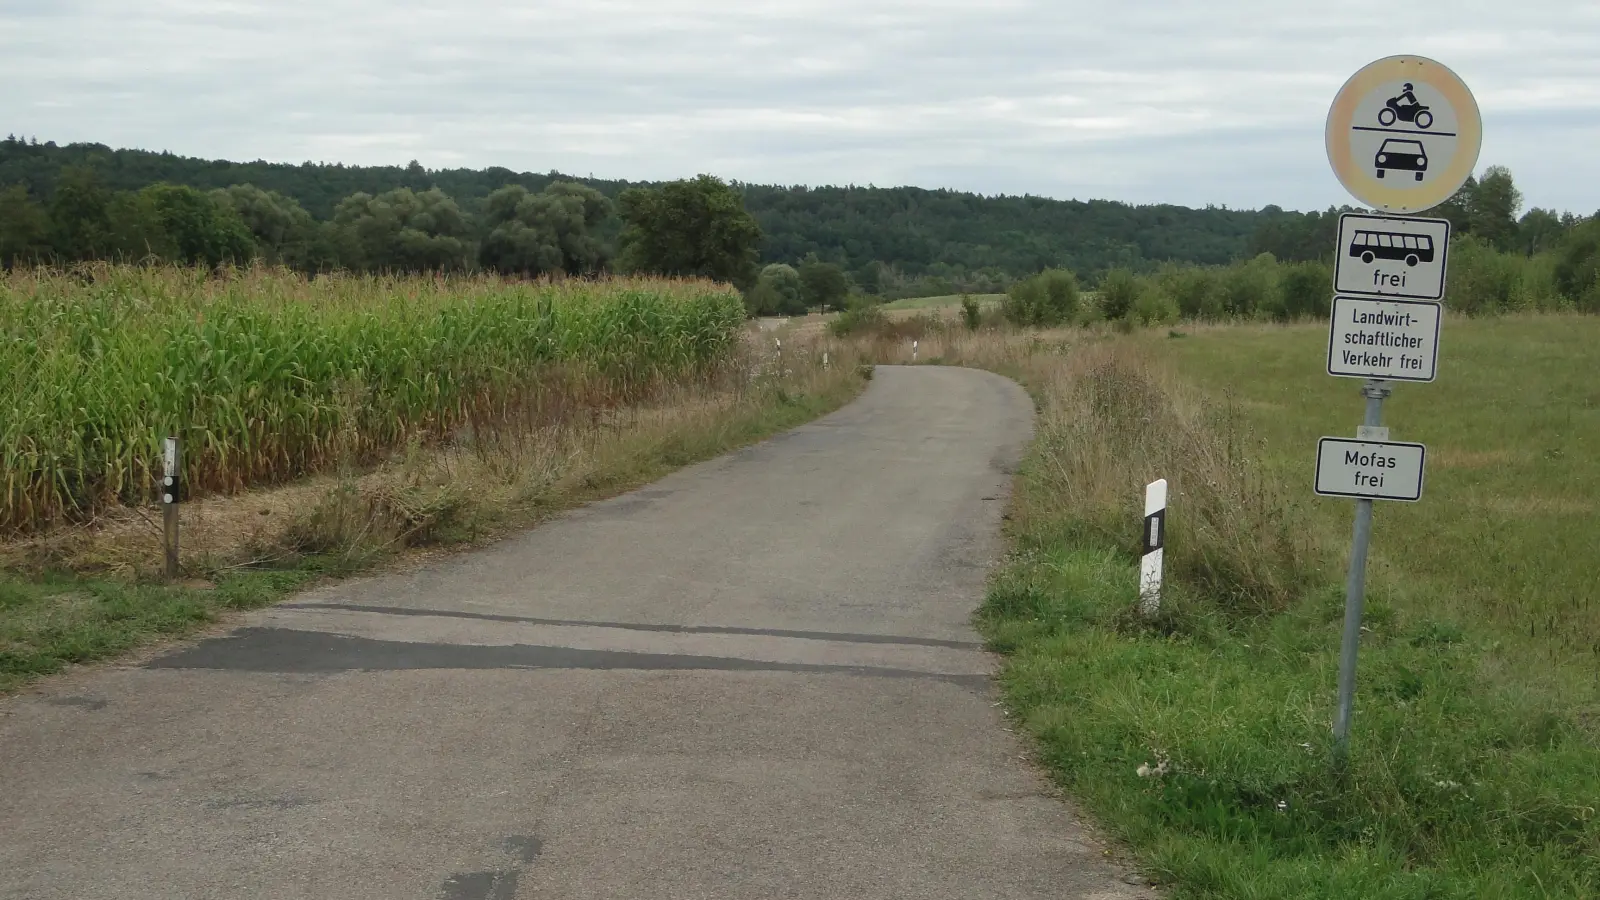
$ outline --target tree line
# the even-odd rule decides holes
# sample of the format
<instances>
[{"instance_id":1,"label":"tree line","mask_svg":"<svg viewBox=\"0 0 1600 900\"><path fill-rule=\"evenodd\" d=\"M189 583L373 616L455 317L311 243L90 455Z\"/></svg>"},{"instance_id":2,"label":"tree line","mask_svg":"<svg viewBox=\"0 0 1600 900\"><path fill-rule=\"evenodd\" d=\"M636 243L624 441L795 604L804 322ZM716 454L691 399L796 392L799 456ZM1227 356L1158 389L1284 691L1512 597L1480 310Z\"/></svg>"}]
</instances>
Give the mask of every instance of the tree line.
<instances>
[{"instance_id":1,"label":"tree line","mask_svg":"<svg viewBox=\"0 0 1600 900\"><path fill-rule=\"evenodd\" d=\"M1220 208L1192 209L1170 205L1136 206L1110 201L1066 201L1030 196L987 197L964 192L915 188L773 186L733 183L761 232L757 263L798 265L810 255L844 270L863 291L892 297L926 291L1001 290L1013 279L1056 264L1092 271L1120 265L1141 267L1168 260L1222 264L1243 254L1261 215L1253 211ZM350 197L364 194L375 198L404 188L419 196L435 188L453 200L462 215L476 224L488 213L490 195L512 185L538 196L554 183L582 184L618 205L624 192L634 188L660 189L660 184L575 177L555 173L518 173L505 168L431 170L419 165L376 167L207 160L92 144L60 145L10 138L0 142L0 186L24 185L35 200L47 204L67 172L94 170L103 190L132 193L161 182L209 192L246 184L293 202L316 222L332 222ZM601 241L615 245L623 226L619 218L600 228Z\"/></svg>"},{"instance_id":2,"label":"tree line","mask_svg":"<svg viewBox=\"0 0 1600 900\"><path fill-rule=\"evenodd\" d=\"M1522 211L1523 197L1508 169L1502 166L1489 166L1481 177L1469 177L1464 186L1445 203L1417 215L1450 220L1453 237L1472 236L1497 251L1531 256L1555 250L1577 227L1594 218L1537 207ZM1361 211L1349 206L1305 213L1287 212L1273 205L1262 209L1263 220L1250 237L1249 256L1270 253L1281 261L1331 261L1337 240L1338 216L1345 212Z\"/></svg>"},{"instance_id":3,"label":"tree line","mask_svg":"<svg viewBox=\"0 0 1600 900\"><path fill-rule=\"evenodd\" d=\"M0 265L97 259L154 259L202 265L261 259L307 272L484 270L526 276L634 271L711 277L739 285L753 314L786 314L845 306L853 296L881 299L958 293L1001 293L1041 271L1070 268L1092 286L1112 272L1148 275L1186 265L1223 266L1268 255L1283 263L1331 261L1340 208L1298 214L1273 206L1257 211L1005 197L913 188L767 186L725 182L710 176L667 183L631 183L486 169L427 170L414 162L405 168L211 161L89 144L57 145L12 137L0 142ZM1591 219L1539 208L1521 212L1521 197L1508 170L1492 166L1432 213L1452 220L1455 235L1500 254L1581 259Z\"/></svg>"},{"instance_id":4,"label":"tree line","mask_svg":"<svg viewBox=\"0 0 1600 900\"><path fill-rule=\"evenodd\" d=\"M262 261L314 273L340 269L364 272L458 271L480 269L510 275L590 275L611 270L708 277L749 287L755 283L760 229L742 206L737 190L713 177L624 191L617 204L588 186L555 180L536 193L512 183L490 193L474 217L436 186L420 191L401 186L375 195L359 191L338 202L327 221L319 221L294 199L247 183L207 190L161 182L134 190L110 190L92 168L73 166L61 171L48 198L35 198L24 184L0 188L0 265L63 264L90 260L155 261L212 266Z\"/></svg>"},{"instance_id":5,"label":"tree line","mask_svg":"<svg viewBox=\"0 0 1600 900\"><path fill-rule=\"evenodd\" d=\"M1080 294L1076 272L1055 268L1014 283L1000 307L1005 317L1016 324L1049 326L1105 320L1145 325L1190 321L1290 321L1328 318L1332 301L1333 261L1329 259L1280 260L1269 251L1222 267L1171 263L1143 273L1117 267L1097 277L1092 295ZM1599 216L1574 221L1558 238L1530 252L1527 243L1497 244L1494 238L1468 228L1451 239L1444 306L1465 315L1572 311L1600 314L1600 220Z\"/></svg>"}]
</instances>

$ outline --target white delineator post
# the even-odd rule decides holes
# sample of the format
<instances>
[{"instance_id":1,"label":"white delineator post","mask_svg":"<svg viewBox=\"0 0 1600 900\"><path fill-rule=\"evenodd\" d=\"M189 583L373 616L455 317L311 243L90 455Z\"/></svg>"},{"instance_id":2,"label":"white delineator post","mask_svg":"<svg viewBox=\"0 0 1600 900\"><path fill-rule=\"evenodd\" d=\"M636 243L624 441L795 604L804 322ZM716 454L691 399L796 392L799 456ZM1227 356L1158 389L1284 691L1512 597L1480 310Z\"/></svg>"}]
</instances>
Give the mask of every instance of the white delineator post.
<instances>
[{"instance_id":1,"label":"white delineator post","mask_svg":"<svg viewBox=\"0 0 1600 900\"><path fill-rule=\"evenodd\" d=\"M178 505L182 498L180 443L178 437L166 437L163 446L163 477L160 485L163 517L164 574L169 578L176 578L179 574L179 526Z\"/></svg>"},{"instance_id":2,"label":"white delineator post","mask_svg":"<svg viewBox=\"0 0 1600 900\"><path fill-rule=\"evenodd\" d=\"M918 355L918 348L919 342L915 340L913 342L913 361L916 362Z\"/></svg>"},{"instance_id":3,"label":"white delineator post","mask_svg":"<svg viewBox=\"0 0 1600 900\"><path fill-rule=\"evenodd\" d=\"M1140 609L1143 616L1150 617L1159 612L1165 538L1165 523L1168 493L1168 483L1164 478L1148 485L1145 494L1144 520L1140 583Z\"/></svg>"}]
</instances>

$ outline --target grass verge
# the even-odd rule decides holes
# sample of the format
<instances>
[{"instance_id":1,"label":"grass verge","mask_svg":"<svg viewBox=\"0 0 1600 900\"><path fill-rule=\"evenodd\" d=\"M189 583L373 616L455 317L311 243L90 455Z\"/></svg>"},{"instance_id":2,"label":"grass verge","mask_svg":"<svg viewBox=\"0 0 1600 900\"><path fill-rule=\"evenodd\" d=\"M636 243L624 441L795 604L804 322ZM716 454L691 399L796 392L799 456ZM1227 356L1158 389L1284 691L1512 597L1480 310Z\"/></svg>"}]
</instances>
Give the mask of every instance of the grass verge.
<instances>
[{"instance_id":1,"label":"grass verge","mask_svg":"<svg viewBox=\"0 0 1600 900\"><path fill-rule=\"evenodd\" d=\"M538 522L554 513L645 484L675 469L749 444L827 413L851 400L865 384L851 360L834 347L831 368L824 370L815 356L791 350L781 359L757 358L760 370L740 376L738 389L694 387L557 427L484 433L441 447L414 448L376 466L240 497L220 497L184 506L186 583L164 584L151 575L159 561L159 541L139 510L125 510L93 527L63 529L0 549L0 694L74 664L106 659L166 639L182 637L235 611L265 606L320 579L355 575L410 551L464 548Z\"/></svg>"},{"instance_id":2,"label":"grass verge","mask_svg":"<svg viewBox=\"0 0 1600 900\"><path fill-rule=\"evenodd\" d=\"M1179 341L1159 334L948 335L926 342L923 357L999 370L1026 383L1040 408L1035 442L1017 478L1010 528L1015 552L996 577L978 620L992 645L1009 656L1002 680L1009 709L1035 739L1041 763L1103 826L1129 844L1150 876L1176 898L1583 898L1600 896L1600 711L1594 619L1596 544L1566 535L1596 533L1600 401L1593 384L1600 319L1562 317L1448 321L1445 372L1435 385L1402 386L1388 413L1398 439L1430 442L1430 478L1423 503L1379 508L1349 768L1333 767L1330 743L1351 505L1313 497L1309 481L1315 435L1350 433L1361 412L1354 382L1321 371L1321 328L1194 328ZM1172 480L1167 595L1158 622L1135 616L1141 487L1158 476Z\"/></svg>"}]
</instances>

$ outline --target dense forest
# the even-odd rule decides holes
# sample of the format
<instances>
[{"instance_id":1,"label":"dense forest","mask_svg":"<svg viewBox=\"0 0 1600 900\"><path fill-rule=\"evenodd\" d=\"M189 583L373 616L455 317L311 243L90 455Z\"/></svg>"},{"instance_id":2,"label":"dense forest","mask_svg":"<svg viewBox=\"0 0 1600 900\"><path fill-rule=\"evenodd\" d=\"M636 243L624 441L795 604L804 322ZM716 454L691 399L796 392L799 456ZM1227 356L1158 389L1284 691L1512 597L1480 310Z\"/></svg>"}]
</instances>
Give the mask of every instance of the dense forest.
<instances>
[{"instance_id":1,"label":"dense forest","mask_svg":"<svg viewBox=\"0 0 1600 900\"><path fill-rule=\"evenodd\" d=\"M1249 211L1130 205L1108 201L1062 201L1039 197L988 197L954 191L896 188L738 185L763 234L760 261L797 263L810 254L841 266L865 287L882 280L881 269L903 276L941 276L961 281L976 276L1004 280L1059 264L1090 272L1117 265L1143 267L1167 260L1219 264L1243 256L1263 216ZM49 203L64 170L93 170L99 185L109 192L136 192L159 182L210 191L246 185L293 200L313 221L332 222L345 199L357 194L375 196L400 188L421 194L434 189L453 200L467 220L482 216L490 193L512 184L536 195L555 183L579 183L614 201L633 183L511 171L506 168L429 170L414 162L404 167L363 167L332 164L210 161L141 150L116 150L97 144L58 145L10 138L0 143L0 187L22 185L37 202Z\"/></svg>"},{"instance_id":2,"label":"dense forest","mask_svg":"<svg viewBox=\"0 0 1600 900\"><path fill-rule=\"evenodd\" d=\"M404 168L214 161L92 144L59 145L12 137L0 142L0 262L146 256L200 263L257 256L311 271L340 267L360 270L477 268L530 274L603 271L628 265L622 246L629 213L648 209L641 193L662 185L510 171L506 168L429 170L414 161ZM1016 280L1052 268L1072 269L1092 284L1106 271L1152 272L1171 263L1222 265L1269 253L1283 261L1328 260L1339 209L1300 214L1272 206L1256 211L976 194L915 188L733 185L754 225L752 262L734 273L750 289L762 265L810 269L809 281L823 285L838 268L852 290L887 297L1004 290ZM1493 166L1435 213L1451 219L1458 235L1474 234L1498 250L1530 255L1550 250L1583 219L1536 208L1524 214L1509 172Z\"/></svg>"}]
</instances>

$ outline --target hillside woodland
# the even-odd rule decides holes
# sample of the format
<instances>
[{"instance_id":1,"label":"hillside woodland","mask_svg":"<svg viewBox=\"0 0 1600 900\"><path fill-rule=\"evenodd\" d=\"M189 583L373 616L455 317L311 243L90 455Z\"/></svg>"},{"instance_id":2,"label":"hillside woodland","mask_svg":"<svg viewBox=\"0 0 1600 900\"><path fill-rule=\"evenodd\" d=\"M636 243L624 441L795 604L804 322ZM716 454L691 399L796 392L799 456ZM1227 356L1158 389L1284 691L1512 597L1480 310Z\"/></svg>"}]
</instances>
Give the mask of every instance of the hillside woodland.
<instances>
[{"instance_id":1,"label":"hillside woodland","mask_svg":"<svg viewBox=\"0 0 1600 900\"><path fill-rule=\"evenodd\" d=\"M506 168L429 170L420 165L382 167L205 160L158 152L8 138L0 143L0 265L65 264L88 260L159 261L212 266L258 260L312 274L340 269L364 272L478 271L528 277L628 272L712 277L741 287L751 313L794 313L869 301L961 293L1000 293L1046 270L1070 270L1087 288L1135 276L1170 283L1179 269L1282 265L1328 265L1340 211L1237 210L977 194L917 188L769 186L726 182L708 175L663 185L512 171ZM1595 218L1537 208L1524 211L1510 171L1492 166L1433 214L1449 218L1472 266L1492 274L1485 307L1513 306L1518 292L1584 307L1595 282ZM1169 296L1173 306L1239 313L1252 304L1213 302L1208 306Z\"/></svg>"}]
</instances>

